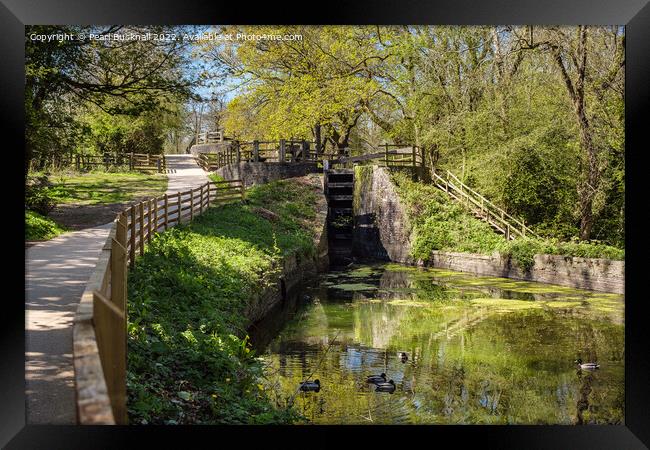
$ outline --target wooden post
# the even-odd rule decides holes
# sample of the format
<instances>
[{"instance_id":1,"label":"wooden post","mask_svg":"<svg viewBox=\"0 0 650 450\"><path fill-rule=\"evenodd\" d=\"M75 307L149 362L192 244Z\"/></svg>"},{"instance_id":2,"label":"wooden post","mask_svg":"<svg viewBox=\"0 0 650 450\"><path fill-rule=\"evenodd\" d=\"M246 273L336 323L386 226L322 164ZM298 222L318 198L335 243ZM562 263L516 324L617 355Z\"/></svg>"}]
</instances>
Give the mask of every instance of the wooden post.
<instances>
[{"instance_id":1,"label":"wooden post","mask_svg":"<svg viewBox=\"0 0 650 450\"><path fill-rule=\"evenodd\" d=\"M241 161L241 152L240 143L238 140L235 145L236 157L236 161L235 161L238 165Z\"/></svg>"},{"instance_id":2,"label":"wooden post","mask_svg":"<svg viewBox=\"0 0 650 450\"><path fill-rule=\"evenodd\" d=\"M181 199L181 195L180 190L177 195L178 196L177 201L178 208L177 211L177 224L180 224L181 222L181 204L182 206Z\"/></svg>"},{"instance_id":3,"label":"wooden post","mask_svg":"<svg viewBox=\"0 0 650 450\"><path fill-rule=\"evenodd\" d=\"M127 288L126 281L126 249L119 243L117 239L112 239L111 252L111 289L110 291L112 303L124 313L126 306L126 292ZM123 225L118 223L118 227Z\"/></svg>"},{"instance_id":4,"label":"wooden post","mask_svg":"<svg viewBox=\"0 0 650 450\"><path fill-rule=\"evenodd\" d=\"M388 168L388 143L385 143L385 164Z\"/></svg>"},{"instance_id":5,"label":"wooden post","mask_svg":"<svg viewBox=\"0 0 650 450\"><path fill-rule=\"evenodd\" d=\"M115 331L115 345L110 347L114 354L115 376L111 401L115 419L117 424L128 424L128 418L126 404L126 377L127 355L127 323L126 319L127 299L127 249L117 240L113 238L111 249L111 301L122 313ZM118 222L118 233L126 237L126 231L124 222Z\"/></svg>"},{"instance_id":6,"label":"wooden post","mask_svg":"<svg viewBox=\"0 0 650 450\"><path fill-rule=\"evenodd\" d=\"M147 238L146 242L150 242L151 241L152 229L152 203L154 202L150 198L147 202Z\"/></svg>"},{"instance_id":7,"label":"wooden post","mask_svg":"<svg viewBox=\"0 0 650 450\"><path fill-rule=\"evenodd\" d=\"M75 155L75 166L77 171L81 170L80 169L80 157L77 153L77 155Z\"/></svg>"},{"instance_id":8,"label":"wooden post","mask_svg":"<svg viewBox=\"0 0 650 450\"><path fill-rule=\"evenodd\" d=\"M117 217L118 221L116 228L116 239L122 246L126 248L127 244L127 233L128 221L124 212L120 212Z\"/></svg>"},{"instance_id":9,"label":"wooden post","mask_svg":"<svg viewBox=\"0 0 650 450\"><path fill-rule=\"evenodd\" d=\"M206 184L207 188L207 200L206 205L209 209L210 205L210 182L209 182Z\"/></svg>"},{"instance_id":10,"label":"wooden post","mask_svg":"<svg viewBox=\"0 0 650 450\"><path fill-rule=\"evenodd\" d=\"M132 171L134 167L133 156L133 152L131 152L129 156L129 170L131 170Z\"/></svg>"},{"instance_id":11,"label":"wooden post","mask_svg":"<svg viewBox=\"0 0 650 450\"><path fill-rule=\"evenodd\" d=\"M130 263L133 267L135 260L135 250L136 242L135 244L136 228L136 206L132 204L131 209L131 228L130 233L131 231L130 238Z\"/></svg>"},{"instance_id":12,"label":"wooden post","mask_svg":"<svg viewBox=\"0 0 650 450\"><path fill-rule=\"evenodd\" d=\"M204 185L201 185L200 190L200 198L199 213L202 214L203 212L203 202L204 198L203 195Z\"/></svg>"},{"instance_id":13,"label":"wooden post","mask_svg":"<svg viewBox=\"0 0 650 450\"><path fill-rule=\"evenodd\" d=\"M509 223L506 223L506 240L509 240L510 238L510 227Z\"/></svg>"},{"instance_id":14,"label":"wooden post","mask_svg":"<svg viewBox=\"0 0 650 450\"><path fill-rule=\"evenodd\" d=\"M415 146L412 146L412 165L414 170L415 170L417 166L416 165L416 150Z\"/></svg>"},{"instance_id":15,"label":"wooden post","mask_svg":"<svg viewBox=\"0 0 650 450\"><path fill-rule=\"evenodd\" d=\"M140 255L142 256L144 252L144 201L139 203L139 219L140 223L139 232L139 243Z\"/></svg>"},{"instance_id":16,"label":"wooden post","mask_svg":"<svg viewBox=\"0 0 650 450\"><path fill-rule=\"evenodd\" d=\"M259 162L259 142L258 140L254 140L253 143L253 161L255 162Z\"/></svg>"},{"instance_id":17,"label":"wooden post","mask_svg":"<svg viewBox=\"0 0 650 450\"><path fill-rule=\"evenodd\" d=\"M159 207L158 203L159 199L158 198L154 198L153 200L154 204L154 233L157 233L158 231L158 205Z\"/></svg>"},{"instance_id":18,"label":"wooden post","mask_svg":"<svg viewBox=\"0 0 650 450\"><path fill-rule=\"evenodd\" d=\"M285 140L283 139L280 140L279 149L279 156L278 158L280 163L284 163L285 161Z\"/></svg>"},{"instance_id":19,"label":"wooden post","mask_svg":"<svg viewBox=\"0 0 650 450\"><path fill-rule=\"evenodd\" d=\"M166 192L164 195L164 230L166 231L168 228L168 195Z\"/></svg>"},{"instance_id":20,"label":"wooden post","mask_svg":"<svg viewBox=\"0 0 650 450\"><path fill-rule=\"evenodd\" d=\"M240 189L241 199L244 200L245 196L245 192L244 181L242 180L240 180Z\"/></svg>"},{"instance_id":21,"label":"wooden post","mask_svg":"<svg viewBox=\"0 0 650 450\"><path fill-rule=\"evenodd\" d=\"M193 220L194 208L194 189L191 188L190 191L190 221Z\"/></svg>"},{"instance_id":22,"label":"wooden post","mask_svg":"<svg viewBox=\"0 0 650 450\"><path fill-rule=\"evenodd\" d=\"M161 159L159 158L158 157L156 161L157 167L157 172L160 173L162 172L161 167Z\"/></svg>"}]
</instances>

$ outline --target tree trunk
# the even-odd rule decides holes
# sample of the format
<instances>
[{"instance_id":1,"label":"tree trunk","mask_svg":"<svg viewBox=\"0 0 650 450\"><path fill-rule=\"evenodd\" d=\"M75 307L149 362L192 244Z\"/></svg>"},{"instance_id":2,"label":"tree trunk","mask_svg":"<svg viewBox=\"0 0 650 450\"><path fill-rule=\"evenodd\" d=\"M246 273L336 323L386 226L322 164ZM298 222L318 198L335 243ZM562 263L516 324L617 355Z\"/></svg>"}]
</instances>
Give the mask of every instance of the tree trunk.
<instances>
[{"instance_id":1,"label":"tree trunk","mask_svg":"<svg viewBox=\"0 0 650 450\"><path fill-rule=\"evenodd\" d=\"M577 188L579 201L580 227L579 237L582 241L590 239L593 222L593 199L600 181L600 172L598 167L597 150L593 141L592 133L586 113L584 89L586 74L587 48L587 27L579 26L578 33L576 79L574 84L569 74L558 48L554 48L554 58L573 104L575 115L580 133L580 141L581 149L586 160L587 167L582 169L582 176Z\"/></svg>"}]
</instances>

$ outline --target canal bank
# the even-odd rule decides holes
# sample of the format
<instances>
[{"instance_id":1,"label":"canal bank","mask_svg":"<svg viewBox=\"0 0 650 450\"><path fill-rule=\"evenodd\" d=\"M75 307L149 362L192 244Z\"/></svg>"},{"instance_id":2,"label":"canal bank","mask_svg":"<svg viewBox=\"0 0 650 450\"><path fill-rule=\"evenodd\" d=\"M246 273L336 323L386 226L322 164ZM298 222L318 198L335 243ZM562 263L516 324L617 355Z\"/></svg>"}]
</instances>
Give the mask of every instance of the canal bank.
<instances>
[{"instance_id":1,"label":"canal bank","mask_svg":"<svg viewBox=\"0 0 650 450\"><path fill-rule=\"evenodd\" d=\"M320 176L312 175L253 187L247 191L245 201L210 208L191 222L156 235L129 274L127 402L130 424L250 424L293 423L299 418L291 408L275 408L269 395L258 383L263 370L250 347L246 329L274 306L286 302L286 294L295 286L306 281L326 264L325 204Z\"/></svg>"}]
</instances>

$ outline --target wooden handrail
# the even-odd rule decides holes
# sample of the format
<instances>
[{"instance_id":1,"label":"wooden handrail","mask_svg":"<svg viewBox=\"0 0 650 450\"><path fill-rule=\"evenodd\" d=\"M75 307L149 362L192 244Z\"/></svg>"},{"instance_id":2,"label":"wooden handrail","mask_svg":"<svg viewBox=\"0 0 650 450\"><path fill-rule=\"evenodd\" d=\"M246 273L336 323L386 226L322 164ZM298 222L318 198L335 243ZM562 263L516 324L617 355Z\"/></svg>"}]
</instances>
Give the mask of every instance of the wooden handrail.
<instances>
[{"instance_id":1,"label":"wooden handrail","mask_svg":"<svg viewBox=\"0 0 650 450\"><path fill-rule=\"evenodd\" d=\"M446 173L446 178L433 171L434 184L449 195L459 200L464 199L475 206L474 211L480 214L487 214L483 219L494 226L505 235L507 239L514 239L515 237L512 233L521 237L531 236L539 238L523 221L512 216L479 193L465 184L454 174L447 170ZM455 181L455 183L451 183L450 179Z\"/></svg>"}]
</instances>

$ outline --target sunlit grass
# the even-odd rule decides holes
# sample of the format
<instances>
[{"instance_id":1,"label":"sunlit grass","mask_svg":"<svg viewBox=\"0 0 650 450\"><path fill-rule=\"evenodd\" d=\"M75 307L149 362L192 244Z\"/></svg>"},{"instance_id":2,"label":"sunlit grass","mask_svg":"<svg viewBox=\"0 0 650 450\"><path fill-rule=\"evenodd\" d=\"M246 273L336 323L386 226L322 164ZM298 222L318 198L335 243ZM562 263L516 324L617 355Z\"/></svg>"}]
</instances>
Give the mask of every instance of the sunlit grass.
<instances>
[{"instance_id":1,"label":"sunlit grass","mask_svg":"<svg viewBox=\"0 0 650 450\"><path fill-rule=\"evenodd\" d=\"M85 173L63 172L52 175L48 179L54 184L52 195L58 204L92 205L118 203L131 201L138 198L157 196L163 194L167 187L167 174L147 174L135 172L98 172Z\"/></svg>"}]
</instances>

